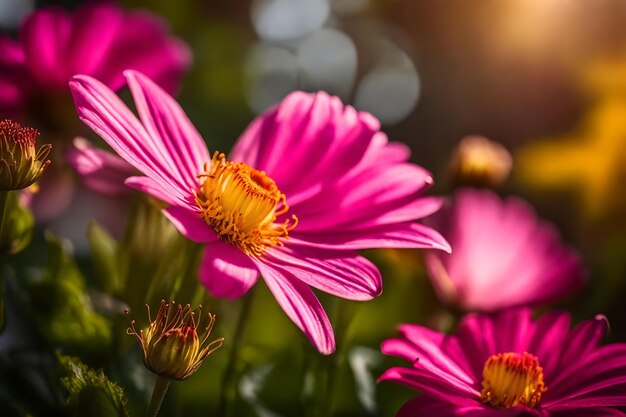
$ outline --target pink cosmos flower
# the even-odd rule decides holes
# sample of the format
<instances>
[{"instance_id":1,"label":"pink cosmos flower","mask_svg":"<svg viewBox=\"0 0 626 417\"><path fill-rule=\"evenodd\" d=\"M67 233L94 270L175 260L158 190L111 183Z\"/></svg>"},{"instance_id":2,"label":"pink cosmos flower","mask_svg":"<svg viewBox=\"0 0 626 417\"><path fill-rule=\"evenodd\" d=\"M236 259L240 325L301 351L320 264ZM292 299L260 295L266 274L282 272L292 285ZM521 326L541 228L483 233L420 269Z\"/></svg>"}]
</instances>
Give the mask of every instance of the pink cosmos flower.
<instances>
[{"instance_id":1,"label":"pink cosmos flower","mask_svg":"<svg viewBox=\"0 0 626 417\"><path fill-rule=\"evenodd\" d=\"M570 315L565 312L550 312L535 320L529 308L504 310L497 315L471 314L464 317L455 334L448 336L418 325L401 325L399 338L386 340L382 345L383 353L408 360L413 367L388 369L379 380L398 382L423 393L406 403L398 413L397 417L447 417L451 416L488 417L540 416L545 417L602 417L626 415L613 407L626 407L626 343L598 346L608 327L607 319L603 315L582 323L570 330Z\"/></svg>"},{"instance_id":2,"label":"pink cosmos flower","mask_svg":"<svg viewBox=\"0 0 626 417\"><path fill-rule=\"evenodd\" d=\"M59 110L59 103L54 97L67 94L67 84L71 76L78 74L92 75L113 89L124 86L123 69L134 69L143 71L169 92L178 87L181 76L190 64L191 53L184 44L168 35L166 24L151 14L142 12L126 12L114 5L86 5L71 13L56 7L47 7L36 10L21 23L18 41L0 35L0 112L48 118Z\"/></svg>"},{"instance_id":3,"label":"pink cosmos flower","mask_svg":"<svg viewBox=\"0 0 626 417\"><path fill-rule=\"evenodd\" d=\"M450 255L429 250L425 256L427 271L441 300L466 310L491 311L512 306L543 304L561 299L580 287L584 280L584 272L580 261L573 251L561 242L557 231L553 226L538 219L535 212L529 204L518 198L510 198L503 200L493 192L485 190L462 189L455 194L453 200L428 220L428 224L441 231L451 244L454 251Z\"/></svg>"},{"instance_id":4,"label":"pink cosmos flower","mask_svg":"<svg viewBox=\"0 0 626 417\"><path fill-rule=\"evenodd\" d=\"M123 158L145 175L129 178L125 183L171 204L164 212L181 232L191 240L206 245L200 272L201 283L215 296L233 299L241 296L255 283L260 274L284 311L322 353L329 354L335 349L334 335L328 317L310 287L350 300L368 300L380 294L382 287L380 273L372 263L357 254L358 249L378 247L404 247L449 249L449 245L437 232L413 221L432 213L440 207L440 199L421 196L432 183L430 173L408 161L409 151L404 145L389 142L372 115L359 112L324 93L311 94L296 92L253 121L238 141L229 157L217 152L211 157L202 138L175 101L148 78L134 71L127 71L126 76L140 119L135 116L109 88L89 76L75 76L70 83L79 117L98 134Z\"/></svg>"}]
</instances>

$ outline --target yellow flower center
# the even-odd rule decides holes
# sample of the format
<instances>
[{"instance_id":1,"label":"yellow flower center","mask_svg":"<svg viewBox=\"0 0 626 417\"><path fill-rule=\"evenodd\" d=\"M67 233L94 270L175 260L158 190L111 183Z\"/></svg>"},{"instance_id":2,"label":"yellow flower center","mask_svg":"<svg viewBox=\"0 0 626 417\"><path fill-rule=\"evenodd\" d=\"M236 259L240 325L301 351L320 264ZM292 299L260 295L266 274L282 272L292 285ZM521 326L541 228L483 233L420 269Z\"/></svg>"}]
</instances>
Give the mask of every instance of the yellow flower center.
<instances>
[{"instance_id":1,"label":"yellow flower center","mask_svg":"<svg viewBox=\"0 0 626 417\"><path fill-rule=\"evenodd\" d=\"M481 402L488 404L496 408L503 409L514 407L520 405L532 408L538 404L543 393L547 391L543 378L543 369L534 355L525 352L521 355L516 353L500 353L489 357L484 366L481 396Z\"/></svg>"},{"instance_id":2,"label":"yellow flower center","mask_svg":"<svg viewBox=\"0 0 626 417\"><path fill-rule=\"evenodd\" d=\"M282 223L275 223L277 217L287 212L289 208L284 194L280 192L274 181L262 171L256 170L242 162L235 163L227 161L223 153L215 152L210 167L205 165L205 172L198 176L204 180L196 197L196 201L202 212L203 218L221 239L239 248L248 254L257 257L261 256L267 246L283 245L281 240L289 237L287 233L297 226L297 217L293 216Z\"/></svg>"}]
</instances>

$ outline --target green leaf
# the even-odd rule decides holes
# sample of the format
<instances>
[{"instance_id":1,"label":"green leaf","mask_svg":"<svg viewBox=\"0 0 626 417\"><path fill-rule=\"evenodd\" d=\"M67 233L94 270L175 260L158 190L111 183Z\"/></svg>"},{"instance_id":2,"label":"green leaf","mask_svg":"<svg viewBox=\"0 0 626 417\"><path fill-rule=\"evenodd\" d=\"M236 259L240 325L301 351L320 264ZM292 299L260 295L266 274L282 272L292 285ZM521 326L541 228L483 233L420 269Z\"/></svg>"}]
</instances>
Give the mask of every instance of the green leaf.
<instances>
[{"instance_id":1,"label":"green leaf","mask_svg":"<svg viewBox=\"0 0 626 417\"><path fill-rule=\"evenodd\" d=\"M126 405L127 401L121 387L107 378L102 370L94 371L81 362L78 358L59 355L59 361L64 375L60 381L62 386L69 392L68 405L71 409L72 415L77 416L108 417L112 416L125 417L129 416Z\"/></svg>"},{"instance_id":2,"label":"green leaf","mask_svg":"<svg viewBox=\"0 0 626 417\"><path fill-rule=\"evenodd\" d=\"M118 268L118 262L117 258L118 248L118 243L109 233L100 226L97 222L94 221L89 224L87 232L95 273L104 290L109 294L114 294L118 292L122 289L122 283Z\"/></svg>"},{"instance_id":3,"label":"green leaf","mask_svg":"<svg viewBox=\"0 0 626 417\"><path fill-rule=\"evenodd\" d=\"M41 280L30 283L28 290L35 318L43 335L55 346L65 348L69 351L86 354L92 354L105 352L111 344L112 336L111 324L109 320L95 311L86 290L85 281L80 271L69 254L69 242L64 241L47 232L45 236L48 243L48 263Z\"/></svg>"}]
</instances>

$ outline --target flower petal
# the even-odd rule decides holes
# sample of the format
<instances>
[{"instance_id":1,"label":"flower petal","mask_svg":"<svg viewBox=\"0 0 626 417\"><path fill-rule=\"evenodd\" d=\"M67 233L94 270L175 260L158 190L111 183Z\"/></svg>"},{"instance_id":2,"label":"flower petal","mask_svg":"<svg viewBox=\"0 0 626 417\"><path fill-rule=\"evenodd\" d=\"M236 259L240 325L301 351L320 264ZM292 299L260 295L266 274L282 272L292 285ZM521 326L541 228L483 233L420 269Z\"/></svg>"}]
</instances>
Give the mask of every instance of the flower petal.
<instances>
[{"instance_id":1,"label":"flower petal","mask_svg":"<svg viewBox=\"0 0 626 417\"><path fill-rule=\"evenodd\" d=\"M81 6L71 17L72 33L68 46L65 65L67 79L75 74L85 74L96 75L98 70L102 65L106 65L105 59L114 45L114 41L124 21L124 12L120 8L110 5Z\"/></svg>"},{"instance_id":2,"label":"flower petal","mask_svg":"<svg viewBox=\"0 0 626 417\"><path fill-rule=\"evenodd\" d=\"M396 417L414 417L418 416L439 417L449 417L454 415L456 407L447 402L445 402L427 395L418 395L403 405L396 415Z\"/></svg>"},{"instance_id":3,"label":"flower petal","mask_svg":"<svg viewBox=\"0 0 626 417\"><path fill-rule=\"evenodd\" d=\"M193 188L198 185L197 177L205 163L210 161L208 150L204 141L177 102L152 81L142 74L135 71L126 71L125 74L139 114L142 122L149 135L155 139L155 145L172 159L178 171L182 173L182 178L186 186Z\"/></svg>"},{"instance_id":4,"label":"flower petal","mask_svg":"<svg viewBox=\"0 0 626 417\"><path fill-rule=\"evenodd\" d=\"M332 234L300 233L296 228L290 235L290 244L330 249L353 250L376 248L423 248L438 249L451 253L451 248L448 242L435 230L423 225L411 222L387 225L359 230L339 232Z\"/></svg>"},{"instance_id":5,"label":"flower petal","mask_svg":"<svg viewBox=\"0 0 626 417\"><path fill-rule=\"evenodd\" d=\"M144 174L156 181L165 191L182 200L189 199L192 195L194 190L189 188L181 179L172 160L146 131L139 121L119 98L107 86L88 76L80 75L72 78L70 85L79 118L100 136L124 159Z\"/></svg>"},{"instance_id":6,"label":"flower petal","mask_svg":"<svg viewBox=\"0 0 626 417\"><path fill-rule=\"evenodd\" d=\"M514 306L543 304L563 298L582 285L585 275L579 258L561 241L555 228L538 219L536 213L529 204L517 198L502 199L491 191L465 189L456 192L453 202L427 219L424 223L441 231L454 248L454 253L449 255L439 252L427 256L426 261L429 276L446 302L453 302L466 310L493 311ZM489 298L484 294L493 294Z\"/></svg>"},{"instance_id":7,"label":"flower petal","mask_svg":"<svg viewBox=\"0 0 626 417\"><path fill-rule=\"evenodd\" d=\"M350 106L344 106L338 97L332 97L323 92L313 93L295 92L290 94L277 106L269 110L254 121L242 135L235 146L231 155L233 160L246 162L257 169L266 171L277 183L283 193L290 196L293 186L302 189L303 184L318 182L322 179L340 176L358 163L379 127L379 123L369 114L357 112Z\"/></svg>"},{"instance_id":8,"label":"flower petal","mask_svg":"<svg viewBox=\"0 0 626 417\"><path fill-rule=\"evenodd\" d=\"M215 242L218 238L216 234L204 220L199 217L196 213L185 208L176 206L172 206L162 211L174 225L181 234L190 240L197 243L204 243Z\"/></svg>"},{"instance_id":9,"label":"flower petal","mask_svg":"<svg viewBox=\"0 0 626 417\"><path fill-rule=\"evenodd\" d=\"M453 381L442 378L423 369L412 369L397 367L389 369L379 377L378 381L392 381L423 392L442 400L458 406L469 405L477 403L480 393L464 384L460 384Z\"/></svg>"},{"instance_id":10,"label":"flower petal","mask_svg":"<svg viewBox=\"0 0 626 417\"><path fill-rule=\"evenodd\" d=\"M113 153L94 147L86 140L82 138L75 138L72 145L65 153L65 160L80 176L87 187L94 191L105 195L116 196L127 195L131 191L124 183L126 179L134 175L137 172L130 165Z\"/></svg>"},{"instance_id":11,"label":"flower petal","mask_svg":"<svg viewBox=\"0 0 626 417\"><path fill-rule=\"evenodd\" d=\"M324 185L315 196L302 199L286 193L292 211L301 219L298 229L302 231L319 231L324 230L331 234L338 230L352 230L360 228L410 221L426 216L438 210L441 204L440 199L422 199L423 192L432 185L432 177L426 170L413 164L399 163L388 166L373 165L348 176Z\"/></svg>"},{"instance_id":12,"label":"flower petal","mask_svg":"<svg viewBox=\"0 0 626 417\"><path fill-rule=\"evenodd\" d=\"M337 253L332 251L289 246L276 249L269 249L262 255L262 262L271 265L273 269L291 275L313 287L342 298L361 301L369 300L379 295L382 291L382 279L376 266L366 259L354 253Z\"/></svg>"},{"instance_id":13,"label":"flower petal","mask_svg":"<svg viewBox=\"0 0 626 417\"><path fill-rule=\"evenodd\" d=\"M191 51L187 45L169 34L167 22L156 15L140 11L131 11L125 13L123 22L114 41L114 47L110 49L101 66L92 75L104 82L112 88L117 89L124 85L123 71L129 69L143 73L166 91L171 93L178 90L183 73L190 67L192 59Z\"/></svg>"},{"instance_id":14,"label":"flower petal","mask_svg":"<svg viewBox=\"0 0 626 417\"><path fill-rule=\"evenodd\" d=\"M253 259L270 290L283 310L288 316L305 334L320 353L327 355L335 352L335 340L333 330L327 315L318 299L310 288L295 277L277 270L258 259Z\"/></svg>"},{"instance_id":15,"label":"flower petal","mask_svg":"<svg viewBox=\"0 0 626 417\"><path fill-rule=\"evenodd\" d=\"M224 298L234 300L244 295L257 281L259 273L257 268L248 256L233 246L220 240L205 245L204 255L200 269L200 281L213 297Z\"/></svg>"},{"instance_id":16,"label":"flower petal","mask_svg":"<svg viewBox=\"0 0 626 417\"><path fill-rule=\"evenodd\" d=\"M59 8L47 8L31 14L24 20L20 28L20 37L24 50L27 65L31 73L40 84L61 87L67 82L66 73L66 63L64 59L68 44L71 37L71 19L68 13Z\"/></svg>"},{"instance_id":17,"label":"flower petal","mask_svg":"<svg viewBox=\"0 0 626 417\"><path fill-rule=\"evenodd\" d=\"M585 408L581 409L571 409L560 411L555 411L550 413L550 417L588 417L591 415L594 417L621 417L626 416L626 414L623 412L613 408Z\"/></svg>"}]
</instances>

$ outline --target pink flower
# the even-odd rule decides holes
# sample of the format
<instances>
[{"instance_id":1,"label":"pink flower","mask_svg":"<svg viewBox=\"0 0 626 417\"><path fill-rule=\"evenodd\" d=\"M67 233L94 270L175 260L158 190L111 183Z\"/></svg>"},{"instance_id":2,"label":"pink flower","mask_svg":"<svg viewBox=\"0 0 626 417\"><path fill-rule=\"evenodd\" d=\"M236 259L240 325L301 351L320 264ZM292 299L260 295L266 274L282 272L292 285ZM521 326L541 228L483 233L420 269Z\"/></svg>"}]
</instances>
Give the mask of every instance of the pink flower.
<instances>
[{"instance_id":1,"label":"pink flower","mask_svg":"<svg viewBox=\"0 0 626 417\"><path fill-rule=\"evenodd\" d=\"M136 71L125 72L140 118L135 116L108 87L88 76L75 76L70 83L79 117L98 134L123 158L145 175L128 179L125 183L171 204L165 213L180 231L190 240L204 244L206 248L199 279L212 295L232 299L240 297L255 283L260 274L284 311L309 338L320 352L327 354L334 351L335 343L331 325L320 303L310 287L350 300L368 300L380 294L382 287L380 274L375 266L356 252L360 249L378 247L425 247L449 250L449 245L437 232L413 221L437 211L440 199L421 197L432 182L430 173L408 162L409 152L405 146L389 142L372 115L358 112L324 93L312 94L296 92L255 120L241 136L228 159L217 151L212 158L203 140L178 104L149 79Z\"/></svg>"},{"instance_id":2,"label":"pink flower","mask_svg":"<svg viewBox=\"0 0 626 417\"><path fill-rule=\"evenodd\" d=\"M428 273L441 300L449 304L454 304L465 310L491 311L512 306L543 304L561 299L580 287L584 280L584 272L580 261L573 251L561 242L557 231L553 226L538 219L531 206L518 198L501 199L494 192L465 189L456 193L451 204L447 204L434 216L428 219L428 224L441 231L451 244L454 253L448 254L430 251L426 255L426 265Z\"/></svg>"},{"instance_id":3,"label":"pink flower","mask_svg":"<svg viewBox=\"0 0 626 417\"><path fill-rule=\"evenodd\" d=\"M95 147L86 140L82 138L75 138L72 145L65 153L66 161L80 176L84 184L91 190L103 195L110 196L122 196L128 194L132 190L123 183L127 178L137 174L137 171L125 161L113 153Z\"/></svg>"},{"instance_id":4,"label":"pink flower","mask_svg":"<svg viewBox=\"0 0 626 417\"><path fill-rule=\"evenodd\" d=\"M86 74L94 76L113 89L121 88L124 84L123 69L138 69L151 77L166 90L172 91L178 87L181 76L190 64L191 53L184 44L168 35L166 25L153 15L142 12L125 12L114 5L86 5L71 13L56 7L42 8L29 15L22 23L17 41L0 36L0 112L35 117L48 117L58 111L58 100L51 100L55 95L66 94L69 78L76 74Z\"/></svg>"},{"instance_id":5,"label":"pink flower","mask_svg":"<svg viewBox=\"0 0 626 417\"><path fill-rule=\"evenodd\" d=\"M399 338L386 340L382 345L383 353L408 360L413 366L406 368L391 368L382 375L380 380L397 382L424 393L406 403L398 413L398 417L422 416L437 417L459 416L474 417L490 417L539 416L543 417L624 416L624 413L613 408L626 406L626 344L620 343L598 346L609 325L603 315L582 323L570 330L570 314L563 312L550 312L534 321L530 308L505 310L497 315L471 314L464 317L455 334L448 336L418 325L401 325Z\"/></svg>"}]
</instances>

